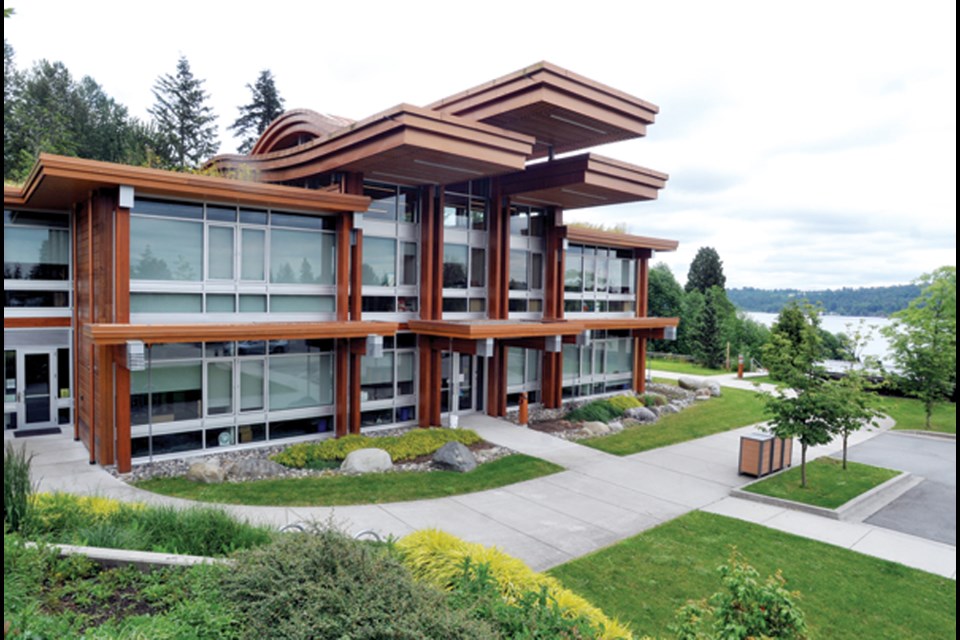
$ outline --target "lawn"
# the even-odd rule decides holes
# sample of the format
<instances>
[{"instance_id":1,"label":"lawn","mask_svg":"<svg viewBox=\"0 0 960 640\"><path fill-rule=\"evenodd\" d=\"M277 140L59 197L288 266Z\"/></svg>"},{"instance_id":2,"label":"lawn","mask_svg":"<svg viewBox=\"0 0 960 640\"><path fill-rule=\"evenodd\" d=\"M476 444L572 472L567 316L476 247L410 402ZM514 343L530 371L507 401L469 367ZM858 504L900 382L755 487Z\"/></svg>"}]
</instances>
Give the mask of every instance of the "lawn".
<instances>
[{"instance_id":1,"label":"lawn","mask_svg":"<svg viewBox=\"0 0 960 640\"><path fill-rule=\"evenodd\" d=\"M687 600L707 597L721 588L716 568L727 560L734 544L764 578L781 568L789 589L801 591L800 606L806 615L811 638L848 639L955 638L956 625L956 583L952 580L840 548L742 521L696 511L610 547L551 570L552 575L610 615L629 623L637 636L669 637L668 626L673 622L675 609Z\"/></svg>"},{"instance_id":2,"label":"lawn","mask_svg":"<svg viewBox=\"0 0 960 640\"><path fill-rule=\"evenodd\" d=\"M242 483L202 484L179 478L167 478L147 480L136 484L140 489L176 497L207 502L264 506L330 506L381 503L443 497L500 487L561 471L561 467L546 461L516 453L482 465L468 473L445 471L417 472L397 472L351 476L308 477L254 481Z\"/></svg>"},{"instance_id":3,"label":"lawn","mask_svg":"<svg viewBox=\"0 0 960 640\"><path fill-rule=\"evenodd\" d=\"M937 403L934 407L930 429L925 425L925 412L922 401L911 398L883 397L881 409L896 421L895 429L922 430L956 434L956 404L947 402Z\"/></svg>"},{"instance_id":4,"label":"lawn","mask_svg":"<svg viewBox=\"0 0 960 640\"><path fill-rule=\"evenodd\" d=\"M653 359L647 359L647 367L650 369L690 375L703 376L711 376L726 373L726 371L719 369L710 369L697 364L681 360Z\"/></svg>"},{"instance_id":5,"label":"lawn","mask_svg":"<svg viewBox=\"0 0 960 640\"><path fill-rule=\"evenodd\" d=\"M800 487L801 468L797 466L779 474L744 487L744 491L789 500L831 509L836 509L850 500L898 475L899 471L848 461L848 470L843 470L841 460L823 457L807 464L807 488Z\"/></svg>"},{"instance_id":6,"label":"lawn","mask_svg":"<svg viewBox=\"0 0 960 640\"><path fill-rule=\"evenodd\" d=\"M764 421L764 405L761 395L752 391L724 388L720 397L697 403L678 413L664 416L655 423L628 428L617 434L583 440L579 443L616 455L627 455L677 443Z\"/></svg>"}]
</instances>

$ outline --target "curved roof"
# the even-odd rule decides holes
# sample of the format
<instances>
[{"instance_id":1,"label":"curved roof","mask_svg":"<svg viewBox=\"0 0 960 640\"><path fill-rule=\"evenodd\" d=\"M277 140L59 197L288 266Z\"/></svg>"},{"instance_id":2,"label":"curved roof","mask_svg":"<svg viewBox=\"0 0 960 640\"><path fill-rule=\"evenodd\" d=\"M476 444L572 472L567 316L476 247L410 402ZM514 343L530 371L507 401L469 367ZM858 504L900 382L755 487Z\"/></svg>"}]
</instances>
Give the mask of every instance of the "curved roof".
<instances>
[{"instance_id":1,"label":"curved roof","mask_svg":"<svg viewBox=\"0 0 960 640\"><path fill-rule=\"evenodd\" d=\"M345 118L322 114L309 109L295 109L283 113L270 124L257 141L251 151L249 155L259 155L299 145L318 138L322 138L352 125L355 121Z\"/></svg>"}]
</instances>

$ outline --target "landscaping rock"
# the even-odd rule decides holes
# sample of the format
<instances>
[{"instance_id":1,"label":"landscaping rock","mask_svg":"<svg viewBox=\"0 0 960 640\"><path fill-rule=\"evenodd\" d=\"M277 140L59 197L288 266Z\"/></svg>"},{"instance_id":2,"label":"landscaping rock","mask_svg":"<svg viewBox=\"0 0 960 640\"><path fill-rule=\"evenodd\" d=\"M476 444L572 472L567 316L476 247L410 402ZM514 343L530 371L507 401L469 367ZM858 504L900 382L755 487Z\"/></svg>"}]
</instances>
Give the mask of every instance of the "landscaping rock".
<instances>
[{"instance_id":1,"label":"landscaping rock","mask_svg":"<svg viewBox=\"0 0 960 640\"><path fill-rule=\"evenodd\" d=\"M463 473L471 471L477 467L477 462L476 458L469 448L459 442L448 442L435 452L432 459L434 464L444 469Z\"/></svg>"},{"instance_id":2,"label":"landscaping rock","mask_svg":"<svg viewBox=\"0 0 960 640\"><path fill-rule=\"evenodd\" d=\"M583 429L594 436L606 435L610 433L610 429L607 424L599 421L589 421L583 423L581 427Z\"/></svg>"},{"instance_id":3,"label":"landscaping rock","mask_svg":"<svg viewBox=\"0 0 960 640\"><path fill-rule=\"evenodd\" d=\"M678 386L683 389L696 392L696 391L705 387L707 383L706 381L700 378L689 377L687 376L678 377Z\"/></svg>"},{"instance_id":4,"label":"landscaping rock","mask_svg":"<svg viewBox=\"0 0 960 640\"><path fill-rule=\"evenodd\" d=\"M708 381L704 388L708 389L712 397L721 397L721 389L720 385L716 382L712 381Z\"/></svg>"},{"instance_id":5,"label":"landscaping rock","mask_svg":"<svg viewBox=\"0 0 960 640\"><path fill-rule=\"evenodd\" d=\"M657 420L657 414L645 407L637 407L628 409L625 413L625 416L640 422L653 422Z\"/></svg>"},{"instance_id":6,"label":"landscaping rock","mask_svg":"<svg viewBox=\"0 0 960 640\"><path fill-rule=\"evenodd\" d=\"M393 465L392 461L388 452L382 449L374 448L366 448L353 451L347 455L340 467L341 471L345 473L358 474L387 471L391 469Z\"/></svg>"},{"instance_id":7,"label":"landscaping rock","mask_svg":"<svg viewBox=\"0 0 960 640\"><path fill-rule=\"evenodd\" d=\"M226 470L222 467L218 458L211 458L206 460L194 462L190 465L185 475L186 479L196 482L211 484L218 484L224 482L226 475Z\"/></svg>"},{"instance_id":8,"label":"landscaping rock","mask_svg":"<svg viewBox=\"0 0 960 640\"><path fill-rule=\"evenodd\" d=\"M696 393L695 397L695 401L704 401L709 400L714 396L710 393L708 389L701 389Z\"/></svg>"},{"instance_id":9,"label":"landscaping rock","mask_svg":"<svg viewBox=\"0 0 960 640\"><path fill-rule=\"evenodd\" d=\"M230 464L226 468L226 479L233 481L242 481L259 480L278 477L284 475L287 468L280 464L271 460L262 458L252 458L248 459L242 459Z\"/></svg>"},{"instance_id":10,"label":"landscaping rock","mask_svg":"<svg viewBox=\"0 0 960 640\"><path fill-rule=\"evenodd\" d=\"M613 421L609 423L608 422L607 426L611 433L618 433L623 432L624 426L621 422L617 421Z\"/></svg>"},{"instance_id":11,"label":"landscaping rock","mask_svg":"<svg viewBox=\"0 0 960 640\"><path fill-rule=\"evenodd\" d=\"M682 407L672 403L671 403L659 408L660 415L665 415L677 413L681 411Z\"/></svg>"}]
</instances>

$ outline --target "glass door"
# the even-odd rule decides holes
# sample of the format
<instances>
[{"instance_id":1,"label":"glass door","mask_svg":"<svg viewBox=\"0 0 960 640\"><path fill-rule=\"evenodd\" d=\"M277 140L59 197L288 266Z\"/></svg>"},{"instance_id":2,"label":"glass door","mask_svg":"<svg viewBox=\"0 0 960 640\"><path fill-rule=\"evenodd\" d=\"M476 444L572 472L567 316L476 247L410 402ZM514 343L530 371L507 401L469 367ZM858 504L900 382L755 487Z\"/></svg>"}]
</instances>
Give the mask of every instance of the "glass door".
<instances>
[{"instance_id":1,"label":"glass door","mask_svg":"<svg viewBox=\"0 0 960 640\"><path fill-rule=\"evenodd\" d=\"M453 352L443 352L441 359L441 414L448 414L452 411L457 414L464 414L483 410L483 359L475 356Z\"/></svg>"},{"instance_id":2,"label":"glass door","mask_svg":"<svg viewBox=\"0 0 960 640\"><path fill-rule=\"evenodd\" d=\"M18 351L16 378L17 385L16 396L18 427L22 429L57 427L58 417L55 391L58 387L56 350L45 350L43 351Z\"/></svg>"}]
</instances>

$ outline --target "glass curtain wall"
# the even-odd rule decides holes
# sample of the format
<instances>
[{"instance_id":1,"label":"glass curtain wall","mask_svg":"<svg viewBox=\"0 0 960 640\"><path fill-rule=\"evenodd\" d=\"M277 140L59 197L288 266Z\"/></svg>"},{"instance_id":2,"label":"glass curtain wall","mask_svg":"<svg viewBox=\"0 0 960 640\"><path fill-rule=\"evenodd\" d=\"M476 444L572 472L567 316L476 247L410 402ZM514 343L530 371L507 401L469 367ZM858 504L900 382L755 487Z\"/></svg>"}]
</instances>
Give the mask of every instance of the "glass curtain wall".
<instances>
[{"instance_id":1,"label":"glass curtain wall","mask_svg":"<svg viewBox=\"0 0 960 640\"><path fill-rule=\"evenodd\" d=\"M5 316L26 316L33 315L56 316L69 315L71 287L71 246L69 218L67 214L17 211L4 209L4 272Z\"/></svg>"},{"instance_id":2,"label":"glass curtain wall","mask_svg":"<svg viewBox=\"0 0 960 640\"><path fill-rule=\"evenodd\" d=\"M595 331L590 346L584 347L564 343L562 351L563 370L562 374L563 398L569 398L599 395L627 390L632 388L634 339L630 335L629 331L611 331Z\"/></svg>"},{"instance_id":3,"label":"glass curtain wall","mask_svg":"<svg viewBox=\"0 0 960 640\"><path fill-rule=\"evenodd\" d=\"M362 310L364 314L386 314L380 317L395 317L399 319L418 317L419 305L419 228L420 206L419 191L415 188L365 181L363 193L373 200L363 219Z\"/></svg>"},{"instance_id":4,"label":"glass curtain wall","mask_svg":"<svg viewBox=\"0 0 960 640\"><path fill-rule=\"evenodd\" d=\"M401 333L394 337L384 337L384 352L382 357L362 356L361 361L361 427L370 427L413 422L416 418L416 335L407 333Z\"/></svg>"},{"instance_id":5,"label":"glass curtain wall","mask_svg":"<svg viewBox=\"0 0 960 640\"><path fill-rule=\"evenodd\" d=\"M565 314L590 313L606 313L632 316L635 311L636 262L629 250L571 244L565 253Z\"/></svg>"},{"instance_id":6,"label":"glass curtain wall","mask_svg":"<svg viewBox=\"0 0 960 640\"><path fill-rule=\"evenodd\" d=\"M544 290L544 229L545 211L538 208L514 204L510 208L510 233L508 313L511 318L529 318L534 319L542 317Z\"/></svg>"},{"instance_id":7,"label":"glass curtain wall","mask_svg":"<svg viewBox=\"0 0 960 640\"><path fill-rule=\"evenodd\" d=\"M443 212L444 232L443 259L443 293L442 310L445 318L461 317L468 318L486 317L487 284L488 202L485 182L471 182L444 193L444 208Z\"/></svg>"}]
</instances>

